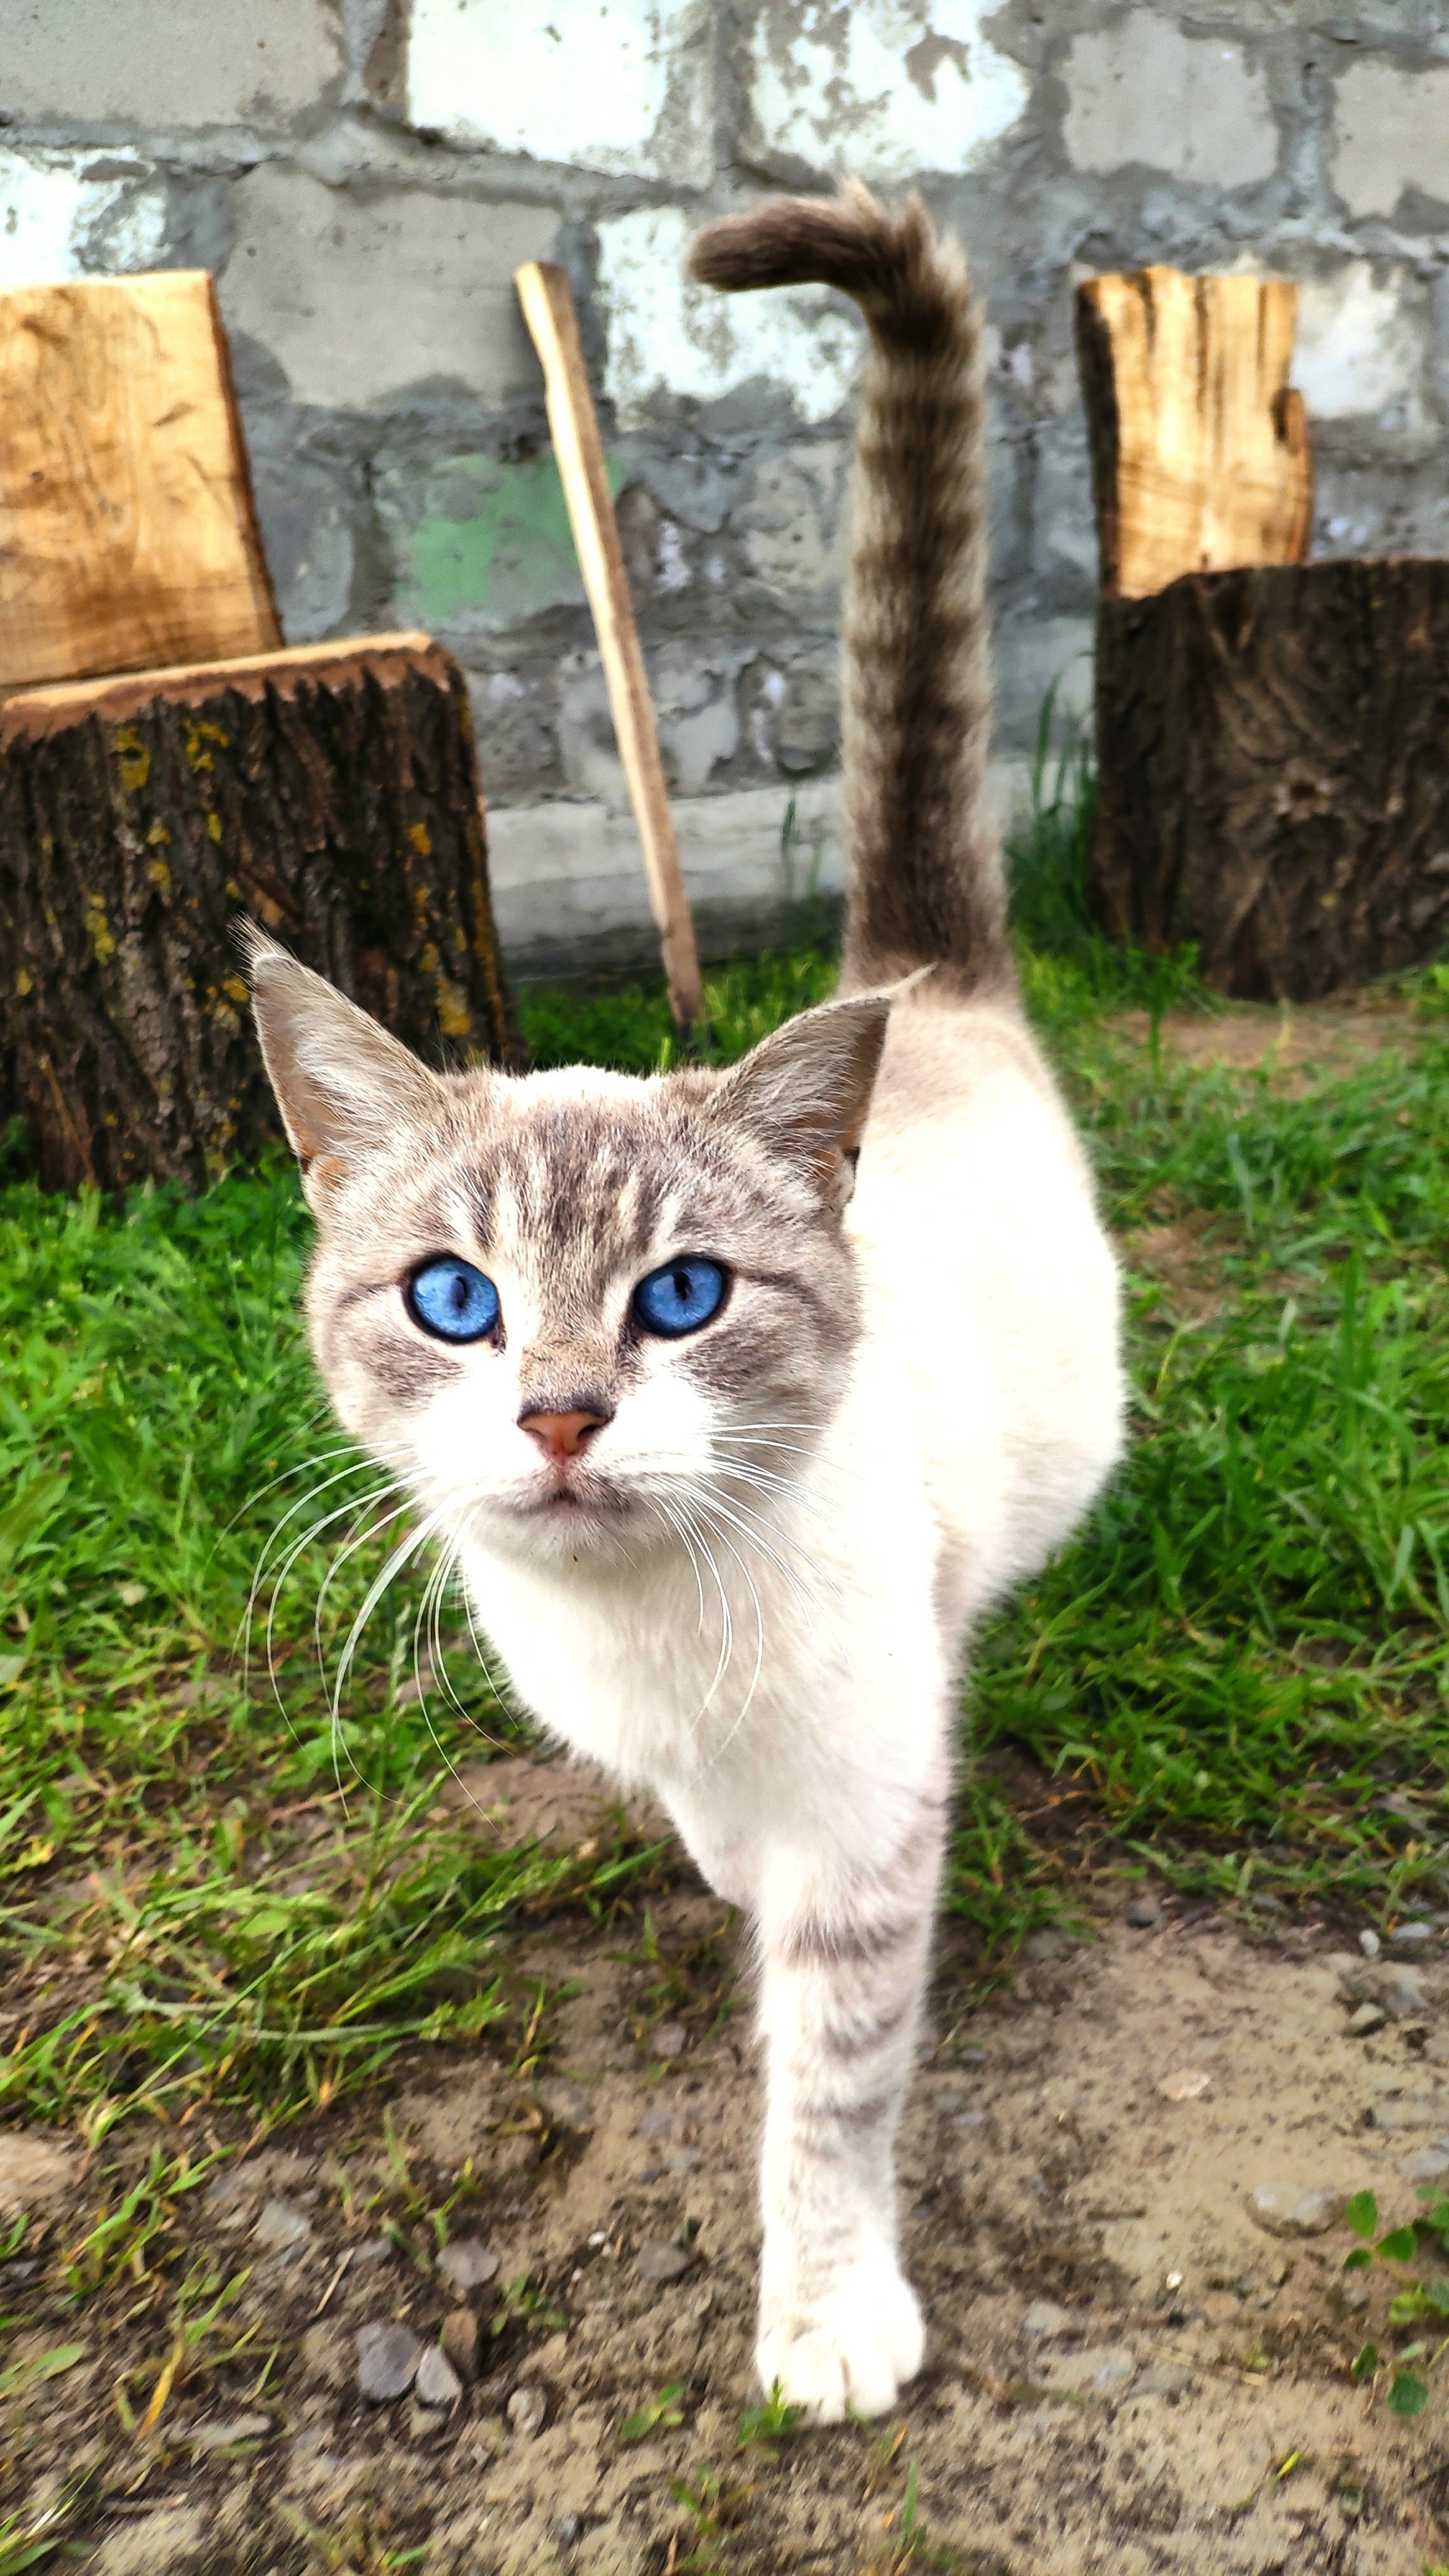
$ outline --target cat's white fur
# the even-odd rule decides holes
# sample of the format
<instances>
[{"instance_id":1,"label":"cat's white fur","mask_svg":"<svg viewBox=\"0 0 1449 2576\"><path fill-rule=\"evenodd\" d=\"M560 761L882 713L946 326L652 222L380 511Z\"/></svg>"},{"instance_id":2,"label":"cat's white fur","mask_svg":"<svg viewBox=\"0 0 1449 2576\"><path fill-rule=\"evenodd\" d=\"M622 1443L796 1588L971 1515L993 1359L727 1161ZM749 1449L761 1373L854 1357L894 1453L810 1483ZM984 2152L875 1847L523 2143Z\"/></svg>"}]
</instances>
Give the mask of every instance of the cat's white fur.
<instances>
[{"instance_id":1,"label":"cat's white fur","mask_svg":"<svg viewBox=\"0 0 1449 2576\"><path fill-rule=\"evenodd\" d=\"M887 2409L922 2357L920 2312L897 2264L891 2155L874 2135L861 2158L801 2153L795 2096L821 2108L822 2031L851 2015L850 1976L863 1978L866 2036L880 1975L790 1956L799 1927L857 1923L924 1811L939 1811L956 1744L955 1687L965 1631L987 1603L1046 1559L1102 1484L1121 1443L1116 1275L1077 1140L1015 1010L918 993L894 1009L845 1227L859 1260L865 1315L844 1396L817 1443L780 1442L795 1492L771 1501L770 1551L707 1524L710 1565L729 1604L729 1654L711 1576L683 1546L581 1549L509 1511L475 1515L459 1555L476 1615L524 1699L556 1737L621 1782L659 1797L709 1882L757 1925L770 2085L761 2180L766 2233L757 2369L820 2420ZM421 1493L529 1498L547 1471L518 1426L519 1382L505 1352L434 1398L410 1433ZM733 1414L663 1367L594 1438L591 1461L621 1485L688 1484L718 1473ZM912 1928L884 1965L886 2010L904 1993L911 2006L879 2046L861 2046L828 2080L836 2112L905 2089L940 1863L940 1829L926 1834L898 1897ZM493 1273L521 1350L542 1319L530 1313L528 1275L493 1258ZM520 1086L580 1101L619 1096L609 1077L577 1073Z\"/></svg>"},{"instance_id":2,"label":"cat's white fur","mask_svg":"<svg viewBox=\"0 0 1449 2576\"><path fill-rule=\"evenodd\" d=\"M710 228L696 265L726 286L821 276L859 295L878 335L866 382L847 657L852 877L842 1001L791 1023L730 1074L681 1073L650 1084L597 1072L433 1077L316 976L263 941L255 954L256 1013L269 1068L320 1227L307 1298L315 1351L342 1421L399 1471L464 1574L475 1614L523 1698L558 1740L662 1800L710 1884L747 1911L757 1936L767 2068L758 2375L821 2420L885 2411L922 2360L923 2320L899 2261L892 2151L916 2042L945 1837L965 1645L981 1610L1062 1541L1109 1473L1122 1437L1116 1277L1081 1152L1016 1002L997 849L981 801L988 709L980 331L961 262L914 204L892 217L861 193L757 208ZM502 1300L499 1331L463 1348L428 1338L409 1299L414 1270L441 1252L484 1268ZM632 1291L654 1266L695 1253L732 1274L729 1304L694 1336L663 1341L630 1323ZM530 1420L597 1424L568 1466L545 1460Z\"/></svg>"}]
</instances>

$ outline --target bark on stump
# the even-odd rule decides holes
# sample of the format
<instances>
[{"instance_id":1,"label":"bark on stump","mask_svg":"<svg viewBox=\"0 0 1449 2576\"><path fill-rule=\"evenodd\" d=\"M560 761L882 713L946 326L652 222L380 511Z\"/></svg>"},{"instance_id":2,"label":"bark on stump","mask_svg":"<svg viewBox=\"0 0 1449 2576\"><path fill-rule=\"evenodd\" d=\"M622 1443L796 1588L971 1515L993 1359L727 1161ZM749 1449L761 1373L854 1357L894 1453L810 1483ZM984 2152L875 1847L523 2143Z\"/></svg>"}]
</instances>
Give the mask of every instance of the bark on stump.
<instances>
[{"instance_id":1,"label":"bark on stump","mask_svg":"<svg viewBox=\"0 0 1449 2576\"><path fill-rule=\"evenodd\" d=\"M429 1061L515 1058L516 1043L489 900L485 835L465 685L456 664L425 638L407 635L29 692L0 707L0 1118L20 1117L43 1186L118 1188L149 1177L201 1187L281 1133L251 1023L235 935L248 913Z\"/></svg>"},{"instance_id":2,"label":"bark on stump","mask_svg":"<svg viewBox=\"0 0 1449 2576\"><path fill-rule=\"evenodd\" d=\"M1096 698L1099 775L1092 892L1098 917L1115 936L1155 951L1194 941L1207 982L1238 997L1311 1000L1437 955L1449 930L1449 562L1403 559L1257 567L1183 576L1149 598L1102 597L1097 630Z\"/></svg>"}]
</instances>

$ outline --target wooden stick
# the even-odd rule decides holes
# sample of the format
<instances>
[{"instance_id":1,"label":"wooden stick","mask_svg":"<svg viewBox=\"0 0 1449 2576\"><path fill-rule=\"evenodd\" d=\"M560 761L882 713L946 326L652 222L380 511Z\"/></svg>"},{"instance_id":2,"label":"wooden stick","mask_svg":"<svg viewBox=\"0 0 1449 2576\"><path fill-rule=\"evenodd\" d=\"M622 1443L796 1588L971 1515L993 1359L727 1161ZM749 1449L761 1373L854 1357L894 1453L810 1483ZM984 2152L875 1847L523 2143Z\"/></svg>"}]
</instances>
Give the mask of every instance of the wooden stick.
<instances>
[{"instance_id":1,"label":"wooden stick","mask_svg":"<svg viewBox=\"0 0 1449 2576\"><path fill-rule=\"evenodd\" d=\"M603 454L567 275L556 265L529 261L514 273L522 308L544 370L549 425L585 587L594 618L618 743L641 841L651 906L658 929L671 1010L682 1032L703 1024L704 1002L695 938L660 758L652 707L604 466Z\"/></svg>"}]
</instances>

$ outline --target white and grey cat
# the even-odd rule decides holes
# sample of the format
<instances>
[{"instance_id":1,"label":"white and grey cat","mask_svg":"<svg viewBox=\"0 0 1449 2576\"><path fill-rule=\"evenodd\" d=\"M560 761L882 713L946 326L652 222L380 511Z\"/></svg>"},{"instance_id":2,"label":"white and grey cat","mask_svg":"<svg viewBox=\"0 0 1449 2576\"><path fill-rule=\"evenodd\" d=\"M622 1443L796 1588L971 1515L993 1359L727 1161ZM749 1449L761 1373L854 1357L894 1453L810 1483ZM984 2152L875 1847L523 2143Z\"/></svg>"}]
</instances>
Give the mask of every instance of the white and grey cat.
<instances>
[{"instance_id":1,"label":"white and grey cat","mask_svg":"<svg viewBox=\"0 0 1449 2576\"><path fill-rule=\"evenodd\" d=\"M820 2421L887 2410L923 2360L923 2315L899 2262L892 2153L919 2022L952 1780L965 1642L980 1611L1061 1542L1110 1471L1122 1436L1116 1277L1082 1154L1020 1011L1006 936L1000 856L983 797L991 689L984 605L983 397L976 316L962 259L913 202L892 214L854 187L833 201L775 201L710 226L693 251L695 275L729 289L823 279L857 297L872 327L858 446L845 662L849 906L840 998L793 1020L729 1071L686 1069L646 1081L599 1071L433 1074L316 976L258 937L255 1006L267 1064L319 1227L306 1301L314 1353L342 1424L389 1462L459 1566L475 1613L523 1700L553 1736L664 1803L704 1874L755 1926L767 2071L757 2371Z\"/></svg>"}]
</instances>

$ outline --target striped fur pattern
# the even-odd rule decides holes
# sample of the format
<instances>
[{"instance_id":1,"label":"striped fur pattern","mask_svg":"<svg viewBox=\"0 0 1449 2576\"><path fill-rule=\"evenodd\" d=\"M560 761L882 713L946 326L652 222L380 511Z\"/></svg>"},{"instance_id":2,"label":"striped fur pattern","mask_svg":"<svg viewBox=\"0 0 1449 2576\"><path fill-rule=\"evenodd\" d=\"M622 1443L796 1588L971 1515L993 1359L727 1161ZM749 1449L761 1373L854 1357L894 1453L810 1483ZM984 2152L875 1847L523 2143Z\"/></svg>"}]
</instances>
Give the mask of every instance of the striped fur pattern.
<instances>
[{"instance_id":1,"label":"striped fur pattern","mask_svg":"<svg viewBox=\"0 0 1449 2576\"><path fill-rule=\"evenodd\" d=\"M987 528L985 401L979 319L960 249L936 237L917 197L892 214L855 185L835 200L783 199L713 222L694 241L689 264L697 279L735 292L815 280L840 288L860 303L871 331L857 440L845 622L843 732L852 899L842 987L867 990L929 964L965 992L1011 985L999 841L985 790L993 687L986 606Z\"/></svg>"},{"instance_id":2,"label":"striped fur pattern","mask_svg":"<svg viewBox=\"0 0 1449 2576\"><path fill-rule=\"evenodd\" d=\"M922 2361L925 2327L899 2253L892 2155L926 1987L965 1642L980 1610L1057 1546L1101 1485L1120 1444L1116 1277L1078 1145L1017 1008L1002 941L999 875L979 809L983 741L974 325L957 254L933 242L918 208L890 218L856 192L836 205L770 208L709 233L699 266L736 284L823 273L859 292L875 326L849 654L854 866L845 997L799 1017L727 1072L690 1069L646 1082L586 1069L521 1076L430 1073L323 982L258 936L252 960L258 1029L319 1230L307 1295L312 1345L338 1414L409 1497L416 1534L435 1539L516 1690L558 1740L661 1798L706 1877L755 1924L766 2066L758 2376L823 2421L888 2410ZM412 1319L408 1279L439 1252L476 1264L497 1286L501 1313L486 1341L441 1343ZM718 1263L730 1284L716 1316L675 1341L640 1330L632 1292L653 1268L689 1254ZM546 1455L533 1423L587 1422L573 1456ZM882 993L870 977L934 963L937 971ZM960 559L924 564L925 530Z\"/></svg>"}]
</instances>

